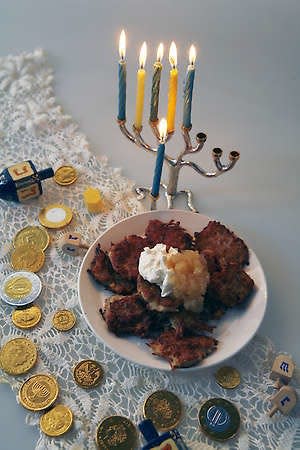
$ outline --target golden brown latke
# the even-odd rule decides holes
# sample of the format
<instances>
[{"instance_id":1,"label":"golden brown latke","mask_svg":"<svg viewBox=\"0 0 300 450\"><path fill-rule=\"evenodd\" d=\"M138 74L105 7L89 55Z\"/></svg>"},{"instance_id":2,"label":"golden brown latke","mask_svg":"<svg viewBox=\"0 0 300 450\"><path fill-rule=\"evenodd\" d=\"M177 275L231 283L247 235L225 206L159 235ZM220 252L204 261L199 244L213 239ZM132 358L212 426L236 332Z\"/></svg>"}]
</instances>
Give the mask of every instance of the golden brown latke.
<instances>
[{"instance_id":1,"label":"golden brown latke","mask_svg":"<svg viewBox=\"0 0 300 450\"><path fill-rule=\"evenodd\" d=\"M95 255L91 263L91 265L88 271L96 281L107 287L112 291L118 294L130 294L136 291L136 285L135 281L123 279L119 274L115 272L111 264L110 260L108 256L101 248L99 244L96 248Z\"/></svg>"},{"instance_id":2,"label":"golden brown latke","mask_svg":"<svg viewBox=\"0 0 300 450\"><path fill-rule=\"evenodd\" d=\"M204 256L207 256L209 263L209 269L212 270L212 261L216 268L219 264L220 269L232 264L241 269L247 264L249 264L249 252L245 243L231 231L223 225L215 221L210 221L208 225L200 232L195 232L195 237L194 246L199 252L203 252Z\"/></svg>"},{"instance_id":3,"label":"golden brown latke","mask_svg":"<svg viewBox=\"0 0 300 450\"><path fill-rule=\"evenodd\" d=\"M138 275L138 265L140 254L144 248L148 246L148 240L140 236L134 235L130 235L121 241L115 244L112 244L108 253L113 269L118 273L124 278L130 280L136 280Z\"/></svg>"},{"instance_id":4,"label":"golden brown latke","mask_svg":"<svg viewBox=\"0 0 300 450\"><path fill-rule=\"evenodd\" d=\"M220 302L228 307L233 307L245 301L253 290L254 286L254 282L246 272L233 266L226 266L228 267L218 272L213 273L210 277L210 282L207 291L207 296L208 302Z\"/></svg>"},{"instance_id":5,"label":"golden brown latke","mask_svg":"<svg viewBox=\"0 0 300 450\"><path fill-rule=\"evenodd\" d=\"M156 309L156 311L160 307L164 308L164 310L168 309L170 311L176 311L178 307L181 302L169 296L161 297L161 291L160 287L154 284L147 281L139 274L137 280L137 290L141 297L148 303L150 303L149 309Z\"/></svg>"},{"instance_id":6,"label":"golden brown latke","mask_svg":"<svg viewBox=\"0 0 300 450\"><path fill-rule=\"evenodd\" d=\"M202 360L216 349L217 342L214 338L206 336L198 336L178 337L174 329L169 329L171 330L164 331L157 339L153 340L148 344L154 354L168 360L172 369L183 367L189 367L195 365Z\"/></svg>"},{"instance_id":7,"label":"golden brown latke","mask_svg":"<svg viewBox=\"0 0 300 450\"><path fill-rule=\"evenodd\" d=\"M159 220L155 219L156 220L150 220L148 225L145 231L145 234L150 244L149 246L152 247L159 243L166 244L167 248L172 247L182 250L191 249L192 245L193 238L185 229L180 226L180 222L176 222L173 220L167 223L164 223Z\"/></svg>"},{"instance_id":8,"label":"golden brown latke","mask_svg":"<svg viewBox=\"0 0 300 450\"><path fill-rule=\"evenodd\" d=\"M116 295L109 297L105 300L104 309L100 311L107 325L108 329L118 336L129 335L133 335L143 337L147 337L154 336L157 331L162 329L162 325L167 316L154 312L148 312L146 303L145 303L138 294L134 294L126 296Z\"/></svg>"}]
</instances>

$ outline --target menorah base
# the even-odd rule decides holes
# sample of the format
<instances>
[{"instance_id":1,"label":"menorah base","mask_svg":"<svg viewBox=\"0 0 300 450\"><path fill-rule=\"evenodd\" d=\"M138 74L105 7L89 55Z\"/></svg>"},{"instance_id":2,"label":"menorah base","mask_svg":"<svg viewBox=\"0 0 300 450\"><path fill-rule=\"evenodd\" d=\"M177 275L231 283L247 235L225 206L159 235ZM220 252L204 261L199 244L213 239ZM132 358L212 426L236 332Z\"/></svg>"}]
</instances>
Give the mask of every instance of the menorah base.
<instances>
[{"instance_id":1,"label":"menorah base","mask_svg":"<svg viewBox=\"0 0 300 450\"><path fill-rule=\"evenodd\" d=\"M178 197L184 195L186 200L186 205L190 211L198 213L198 211L193 204L193 194L191 190L187 189L182 190L178 191L173 195L168 194L167 190L167 186L161 182L160 186L163 190L167 201L167 209L174 209L174 200ZM156 209L156 201L153 201L151 194L151 189L146 187L135 187L135 191L137 195L137 199L140 201L146 198L146 196L151 197L152 201L151 205L151 209Z\"/></svg>"}]
</instances>

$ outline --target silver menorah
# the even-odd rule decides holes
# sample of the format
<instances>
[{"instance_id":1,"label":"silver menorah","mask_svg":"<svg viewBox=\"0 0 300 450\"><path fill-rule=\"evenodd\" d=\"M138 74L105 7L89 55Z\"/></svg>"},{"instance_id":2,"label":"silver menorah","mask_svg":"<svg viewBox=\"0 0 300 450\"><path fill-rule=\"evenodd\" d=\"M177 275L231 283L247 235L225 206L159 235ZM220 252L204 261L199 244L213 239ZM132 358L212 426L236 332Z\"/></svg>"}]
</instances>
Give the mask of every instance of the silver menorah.
<instances>
[{"instance_id":1,"label":"silver menorah","mask_svg":"<svg viewBox=\"0 0 300 450\"><path fill-rule=\"evenodd\" d=\"M240 156L239 151L231 151L229 154L229 163L223 164L221 160L223 150L215 147L212 151L212 155L216 170L212 171L206 170L194 162L189 160L185 160L183 156L201 151L206 141L206 134L199 132L196 136L196 145L193 145L190 134L191 129L183 127L181 129L184 142L184 148L175 159L165 153L164 159L169 167L169 175L168 184L160 183L160 187L165 191L168 209L172 209L176 198L181 195L186 196L186 203L189 209L194 212L198 212L193 203L193 192L189 189L178 190L178 181L180 170L184 167L190 167L202 176L209 178L214 178L228 171L233 168ZM145 150L154 154L157 152L157 148L153 147L146 143L141 134L143 128L137 129L133 124L132 133L127 129L125 120L118 120L119 126L121 131L129 140ZM151 189L147 187L135 187L138 200L144 199L147 195L151 195ZM151 120L149 123L155 137L159 142L158 121L152 122ZM156 198L152 198L151 209L156 209ZM168 134L166 142L170 140L174 133L173 132Z\"/></svg>"}]
</instances>

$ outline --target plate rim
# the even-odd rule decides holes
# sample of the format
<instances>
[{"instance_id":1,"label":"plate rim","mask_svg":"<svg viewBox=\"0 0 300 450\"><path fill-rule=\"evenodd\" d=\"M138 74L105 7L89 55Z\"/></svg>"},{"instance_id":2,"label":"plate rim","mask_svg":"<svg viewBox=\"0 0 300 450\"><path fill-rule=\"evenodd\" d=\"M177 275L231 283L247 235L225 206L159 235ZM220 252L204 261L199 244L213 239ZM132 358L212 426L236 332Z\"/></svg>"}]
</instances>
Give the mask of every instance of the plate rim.
<instances>
[{"instance_id":1,"label":"plate rim","mask_svg":"<svg viewBox=\"0 0 300 450\"><path fill-rule=\"evenodd\" d=\"M101 342L120 357L130 362L139 366L154 370L161 370L165 372L188 373L198 372L200 370L206 370L223 363L234 356L242 350L245 346L249 344L258 331L266 314L268 299L268 290L265 273L259 259L254 251L246 244L248 247L250 255L256 259L261 273L262 283L260 287L263 295L263 308L256 326L243 343L242 346L237 349L220 361L213 362L208 365L204 365L200 363L192 367L172 369L167 361L161 358L157 361L164 361L169 365L165 367L157 367L138 361L123 354L104 340L94 328L94 327L90 322L84 310L81 297L80 289L80 282L85 263L94 247L98 244L99 240L117 226L122 226L123 223L134 220L138 217L145 216L149 216L150 221L152 216L163 214L174 214L174 221L176 218L176 214L197 215L209 221L217 221L223 224L220 219L212 218L204 214L201 214L186 210L174 209L165 209L160 210L146 211L135 215L124 218L115 223L98 235L89 247L81 263L78 275L77 286L78 299L82 314L89 328L98 340ZM234 229L233 229L226 224L224 225L238 236ZM124 341L129 338L123 337ZM206 360L210 357L208 356L205 360Z\"/></svg>"}]
</instances>

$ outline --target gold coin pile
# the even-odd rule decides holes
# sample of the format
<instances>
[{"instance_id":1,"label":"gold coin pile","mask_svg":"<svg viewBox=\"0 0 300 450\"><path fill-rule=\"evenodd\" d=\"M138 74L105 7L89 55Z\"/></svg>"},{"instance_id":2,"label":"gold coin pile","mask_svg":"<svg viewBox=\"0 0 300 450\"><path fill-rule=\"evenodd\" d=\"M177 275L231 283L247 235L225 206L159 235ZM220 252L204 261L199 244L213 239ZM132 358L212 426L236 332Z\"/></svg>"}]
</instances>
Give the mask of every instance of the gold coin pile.
<instances>
[{"instance_id":1,"label":"gold coin pile","mask_svg":"<svg viewBox=\"0 0 300 450\"><path fill-rule=\"evenodd\" d=\"M13 240L14 249L11 256L11 265L14 270L21 271L38 272L43 267L45 260L45 256L44 252L50 244L50 236L44 228L37 226L28 226L18 231Z\"/></svg>"},{"instance_id":2,"label":"gold coin pile","mask_svg":"<svg viewBox=\"0 0 300 450\"><path fill-rule=\"evenodd\" d=\"M0 365L3 370L7 373L13 375L20 375L25 373L29 371L35 364L37 360L37 349L34 343L30 339L26 338L16 338L11 340L10 340L1 348L0 355Z\"/></svg>"},{"instance_id":3,"label":"gold coin pile","mask_svg":"<svg viewBox=\"0 0 300 450\"><path fill-rule=\"evenodd\" d=\"M61 404L53 405L57 398L59 393L59 387L55 378L48 374L35 374L25 381L22 385L19 391L19 400L23 407L29 410L37 412L45 410L52 407L52 408L43 414L40 419L40 429L47 435L53 437L60 436L65 433L71 428L73 421L73 412L66 406Z\"/></svg>"}]
</instances>

